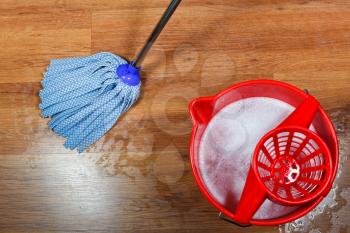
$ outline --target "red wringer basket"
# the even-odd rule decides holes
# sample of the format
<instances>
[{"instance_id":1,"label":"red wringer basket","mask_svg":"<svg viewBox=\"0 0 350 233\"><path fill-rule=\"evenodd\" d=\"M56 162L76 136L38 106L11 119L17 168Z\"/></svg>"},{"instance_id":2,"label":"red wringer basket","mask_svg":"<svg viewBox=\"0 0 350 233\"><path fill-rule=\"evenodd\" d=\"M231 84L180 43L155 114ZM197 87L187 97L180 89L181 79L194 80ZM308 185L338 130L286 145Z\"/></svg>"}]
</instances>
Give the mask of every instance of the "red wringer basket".
<instances>
[{"instance_id":1,"label":"red wringer basket","mask_svg":"<svg viewBox=\"0 0 350 233\"><path fill-rule=\"evenodd\" d=\"M258 152L255 154L253 166L255 173L258 177L260 184L266 187L269 194L273 199L286 204L302 204L315 198L322 192L327 185L331 175L332 167L330 153L324 142L314 133L303 128L291 127L280 128L266 135L261 141L258 147Z\"/></svg>"}]
</instances>

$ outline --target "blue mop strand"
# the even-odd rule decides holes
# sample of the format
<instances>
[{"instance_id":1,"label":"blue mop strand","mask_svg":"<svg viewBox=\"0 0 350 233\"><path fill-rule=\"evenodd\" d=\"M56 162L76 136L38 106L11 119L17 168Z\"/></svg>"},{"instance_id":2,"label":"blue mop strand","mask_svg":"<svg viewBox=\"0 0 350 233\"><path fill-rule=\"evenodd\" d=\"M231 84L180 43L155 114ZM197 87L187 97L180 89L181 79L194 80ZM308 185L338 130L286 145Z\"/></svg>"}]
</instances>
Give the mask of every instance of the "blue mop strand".
<instances>
[{"instance_id":1,"label":"blue mop strand","mask_svg":"<svg viewBox=\"0 0 350 233\"><path fill-rule=\"evenodd\" d=\"M115 75L113 70L110 69L114 67L100 67L96 67L96 69L86 70L85 72L81 72L72 76L72 74L59 74L63 77L66 77L64 81L59 80L55 82L49 82L50 85L45 86L43 90L38 94L46 101L42 104L51 100L57 100L57 98L67 98L67 94L79 88L89 88L89 86L94 85L100 86L102 82L109 78L114 80ZM90 77L93 76L101 76L101 79L97 80ZM75 82L76 77L81 77L80 82ZM69 86L64 86L67 85Z\"/></svg>"},{"instance_id":2,"label":"blue mop strand","mask_svg":"<svg viewBox=\"0 0 350 233\"><path fill-rule=\"evenodd\" d=\"M71 149L77 148L80 153L90 146L106 133L115 123L123 113L129 109L136 101L139 97L141 84L138 72L140 68L135 68L120 57L110 53L104 52L81 58L65 58L52 60L47 70L41 83L43 88L39 94L41 101L39 107L42 111L41 115L44 117L51 117L49 127L56 133L61 136L66 137L65 147Z\"/></svg>"},{"instance_id":3,"label":"blue mop strand","mask_svg":"<svg viewBox=\"0 0 350 233\"><path fill-rule=\"evenodd\" d=\"M109 114L105 117L100 117L100 120L103 121L103 124L101 124L108 128L112 127L115 121L116 116L117 117L115 113L116 113L120 111L126 112L130 107L132 105L128 104L120 105L116 104L115 107L116 105L115 109L112 110L110 114ZM93 135L91 134L89 134L84 140L82 144L81 143L78 149L79 151L83 150L84 147L89 147L94 141ZM99 127L98 127L99 124L97 124L97 126L94 130L95 131L95 135L100 136L102 136L104 133L104 129ZM115 98L115 101L120 101L125 102L125 100L117 100L120 98ZM127 99L130 100L131 98Z\"/></svg>"},{"instance_id":4,"label":"blue mop strand","mask_svg":"<svg viewBox=\"0 0 350 233\"><path fill-rule=\"evenodd\" d=\"M117 95L117 91L116 93L115 90L111 90L113 91L107 95L106 96L105 94L103 99L99 98L96 98L93 103L80 109L80 111L75 114L70 116L70 117L63 120L59 126L54 128L55 132L56 132L63 135L65 133L69 134L71 132L69 131L73 129L75 123L77 123L77 120L80 120L80 125L86 125L88 124L84 123L97 114L102 106L107 105L108 107L108 102L112 101L113 96Z\"/></svg>"},{"instance_id":5,"label":"blue mop strand","mask_svg":"<svg viewBox=\"0 0 350 233\"><path fill-rule=\"evenodd\" d=\"M87 97L91 96L91 98L98 94L96 91L101 91L101 83L94 83L88 82L85 86L79 87L68 92L63 95L51 95L47 96L41 95L41 96L43 100L41 104L40 103L40 108L44 108L46 110L42 112L42 114L45 118L49 113L50 115L50 110L53 108L57 108L64 103L63 107L66 106L70 106L72 107L78 104L81 104L81 101L83 101L82 96L87 98ZM111 80L107 80L103 85L104 86L109 83L113 82L112 78ZM76 100L78 99L82 99L80 102ZM59 91L53 90L57 94L58 92ZM114 75L113 79L115 79L115 73ZM100 73L96 75L100 76ZM88 95L85 93L89 93ZM90 91L93 90L95 91Z\"/></svg>"}]
</instances>

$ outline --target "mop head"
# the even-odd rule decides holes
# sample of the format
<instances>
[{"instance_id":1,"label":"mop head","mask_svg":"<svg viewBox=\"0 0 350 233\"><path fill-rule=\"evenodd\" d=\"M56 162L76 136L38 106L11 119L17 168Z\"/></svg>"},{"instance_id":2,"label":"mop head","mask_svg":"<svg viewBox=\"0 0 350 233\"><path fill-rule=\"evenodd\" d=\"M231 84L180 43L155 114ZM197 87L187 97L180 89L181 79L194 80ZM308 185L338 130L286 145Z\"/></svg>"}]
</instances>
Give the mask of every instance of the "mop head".
<instances>
[{"instance_id":1,"label":"mop head","mask_svg":"<svg viewBox=\"0 0 350 233\"><path fill-rule=\"evenodd\" d=\"M128 81L121 73L131 71L133 75L138 74L139 68L131 67L125 60L120 57L110 53L98 53L87 57L58 59L52 60L42 81L42 89L39 94L41 101L39 106L42 111L42 117L52 117L48 125L54 132L66 138L65 147L71 149L77 148L79 152L83 151L99 139L113 126L120 116L132 106L139 97L140 89L141 84L139 80L133 79Z\"/></svg>"}]
</instances>

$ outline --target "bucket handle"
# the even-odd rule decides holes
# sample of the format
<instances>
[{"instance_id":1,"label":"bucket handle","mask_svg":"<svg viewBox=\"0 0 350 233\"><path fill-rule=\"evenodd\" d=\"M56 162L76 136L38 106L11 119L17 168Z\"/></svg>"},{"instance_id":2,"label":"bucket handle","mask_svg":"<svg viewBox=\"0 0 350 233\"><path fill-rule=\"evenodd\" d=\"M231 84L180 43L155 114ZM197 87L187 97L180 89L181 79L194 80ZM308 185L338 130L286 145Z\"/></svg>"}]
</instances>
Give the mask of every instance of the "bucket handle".
<instances>
[{"instance_id":1,"label":"bucket handle","mask_svg":"<svg viewBox=\"0 0 350 233\"><path fill-rule=\"evenodd\" d=\"M227 216L222 212L219 212L218 217L222 220L228 222L232 224L234 224L241 227L248 227L252 225L250 224L243 224L233 220L233 219Z\"/></svg>"}]
</instances>

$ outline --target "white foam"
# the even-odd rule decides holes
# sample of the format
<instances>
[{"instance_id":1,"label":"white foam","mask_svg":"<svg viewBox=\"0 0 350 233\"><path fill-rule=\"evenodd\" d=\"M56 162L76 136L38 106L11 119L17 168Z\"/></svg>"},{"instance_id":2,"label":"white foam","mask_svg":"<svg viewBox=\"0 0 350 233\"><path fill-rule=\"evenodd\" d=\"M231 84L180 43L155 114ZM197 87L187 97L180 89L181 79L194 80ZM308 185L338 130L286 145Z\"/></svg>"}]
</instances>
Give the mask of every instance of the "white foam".
<instances>
[{"instance_id":1,"label":"white foam","mask_svg":"<svg viewBox=\"0 0 350 233\"><path fill-rule=\"evenodd\" d=\"M203 135L200 146L199 161L199 168L203 181L209 192L217 201L229 209L233 211L239 199L244 186L252 155L256 145L260 138L275 127L287 117L295 108L287 103L272 98L260 97L242 99L227 106L214 116L207 127ZM289 213L296 209L293 207L286 207L266 200L254 216L255 219L265 219L278 217Z\"/></svg>"}]
</instances>

